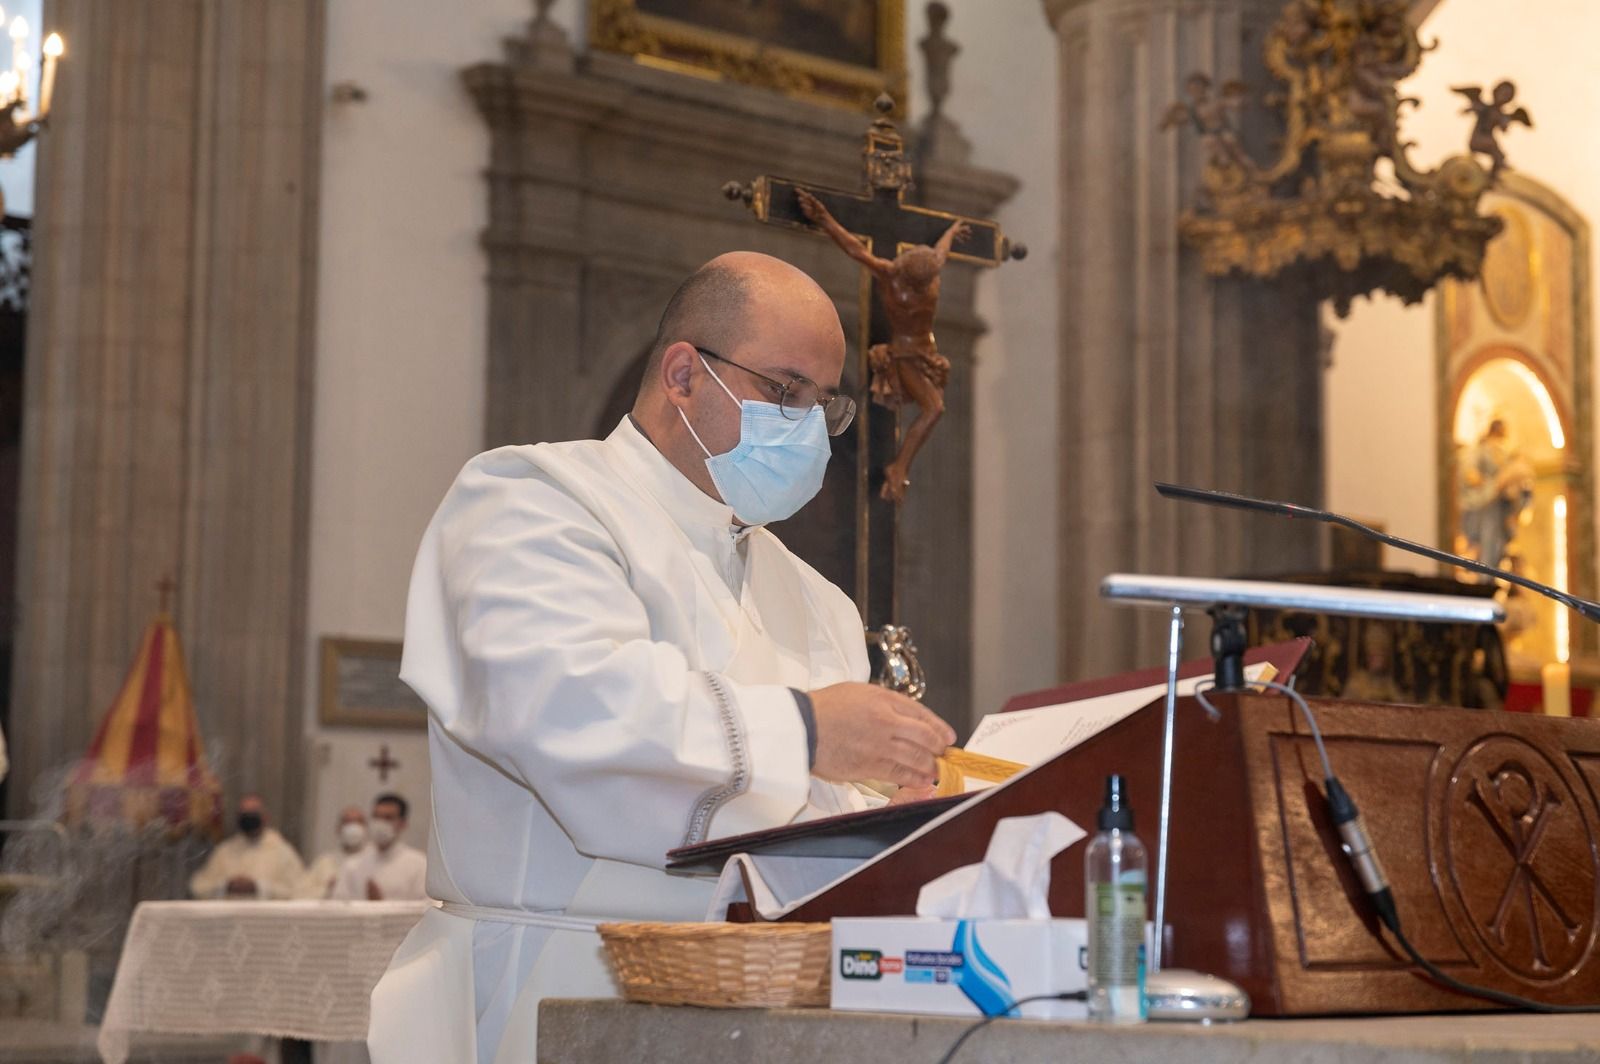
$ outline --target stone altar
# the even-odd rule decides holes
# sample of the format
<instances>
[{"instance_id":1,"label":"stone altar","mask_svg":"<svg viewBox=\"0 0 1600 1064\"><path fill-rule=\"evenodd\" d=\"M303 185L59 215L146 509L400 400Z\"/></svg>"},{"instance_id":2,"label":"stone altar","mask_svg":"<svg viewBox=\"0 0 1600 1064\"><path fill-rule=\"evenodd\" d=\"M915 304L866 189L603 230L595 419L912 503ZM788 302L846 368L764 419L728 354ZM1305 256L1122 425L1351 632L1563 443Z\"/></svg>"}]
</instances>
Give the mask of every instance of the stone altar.
<instances>
[{"instance_id":1,"label":"stone altar","mask_svg":"<svg viewBox=\"0 0 1600 1064\"><path fill-rule=\"evenodd\" d=\"M1250 1060L1291 1060L1299 1064L1511 1064L1575 1064L1600 1056L1600 1015L1482 1015L1336 1019L1255 1020L1219 1025L1159 1024L1124 1027L1014 1019L998 1022L968 1040L955 1064L1003 1064L1048 1060L1061 1064L1181 1060L1188 1064L1230 1064ZM965 1018L797 1009L775 1010L673 1008L620 1002L546 999L540 1006L538 1064L564 1064L605 1060L649 1060L662 1064L742 1064L755 1060L781 1060L793 1064L832 1064L846 1060L870 1060L877 1064L933 1064L975 1020Z\"/></svg>"}]
</instances>

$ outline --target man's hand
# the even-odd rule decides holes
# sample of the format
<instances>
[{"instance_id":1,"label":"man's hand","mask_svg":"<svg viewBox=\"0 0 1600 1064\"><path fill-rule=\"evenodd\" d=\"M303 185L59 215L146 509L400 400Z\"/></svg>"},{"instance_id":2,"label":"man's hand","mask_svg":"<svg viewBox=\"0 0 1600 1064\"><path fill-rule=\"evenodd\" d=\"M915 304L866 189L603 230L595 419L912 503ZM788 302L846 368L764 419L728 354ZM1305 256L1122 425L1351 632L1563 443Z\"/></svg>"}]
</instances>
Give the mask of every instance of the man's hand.
<instances>
[{"instance_id":1,"label":"man's hand","mask_svg":"<svg viewBox=\"0 0 1600 1064\"><path fill-rule=\"evenodd\" d=\"M847 682L810 692L817 728L817 751L812 773L821 778L837 782L870 779L884 780L905 787L925 788L937 779L936 757L955 741L955 732L931 711L910 698L874 684Z\"/></svg>"}]
</instances>

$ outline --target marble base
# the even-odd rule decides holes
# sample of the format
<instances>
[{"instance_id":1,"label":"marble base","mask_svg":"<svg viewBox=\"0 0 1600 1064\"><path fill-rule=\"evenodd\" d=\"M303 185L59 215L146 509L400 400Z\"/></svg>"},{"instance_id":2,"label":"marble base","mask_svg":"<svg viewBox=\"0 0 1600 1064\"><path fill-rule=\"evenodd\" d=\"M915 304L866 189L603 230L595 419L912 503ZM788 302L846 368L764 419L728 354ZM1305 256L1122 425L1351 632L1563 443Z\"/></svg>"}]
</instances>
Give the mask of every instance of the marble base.
<instances>
[{"instance_id":1,"label":"marble base","mask_svg":"<svg viewBox=\"0 0 1600 1064\"><path fill-rule=\"evenodd\" d=\"M1249 1021L1208 1026L1170 1023L1116 1028L1085 1024L1010 1020L997 1022L968 1040L956 1058L958 1064L998 1064L1022 1061L1098 1064L1140 1061L1181 1061L1185 1064L1236 1064L1240 1061L1292 1061L1296 1064L1575 1064L1600 1058L1600 1015L1499 1014ZM608 1060L648 1060L661 1064L728 1064L779 1060L792 1064L869 1060L876 1064L928 1064L939 1059L973 1021L959 1018L814 1010L722 1010L639 1005L616 1001L546 1000L539 1015L539 1064L562 1064Z\"/></svg>"}]
</instances>

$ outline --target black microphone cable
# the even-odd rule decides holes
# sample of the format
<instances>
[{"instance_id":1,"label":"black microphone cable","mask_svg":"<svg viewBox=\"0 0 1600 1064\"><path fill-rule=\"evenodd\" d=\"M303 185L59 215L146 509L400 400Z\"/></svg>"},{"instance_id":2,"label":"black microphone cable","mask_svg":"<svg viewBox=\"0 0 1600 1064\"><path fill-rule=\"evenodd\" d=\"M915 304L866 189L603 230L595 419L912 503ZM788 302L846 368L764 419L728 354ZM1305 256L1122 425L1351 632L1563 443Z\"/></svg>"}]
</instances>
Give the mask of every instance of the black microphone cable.
<instances>
[{"instance_id":1,"label":"black microphone cable","mask_svg":"<svg viewBox=\"0 0 1600 1064\"><path fill-rule=\"evenodd\" d=\"M1025 997L1015 1002L1004 1012L986 1016L966 1029L939 1060L939 1064L950 1064L960 1049L971 1037L994 1021L1008 1016L1023 1005L1040 1001L1087 1001L1087 990L1052 994L1042 994Z\"/></svg>"},{"instance_id":2,"label":"black microphone cable","mask_svg":"<svg viewBox=\"0 0 1600 1064\"><path fill-rule=\"evenodd\" d=\"M1341 837L1343 848L1374 910L1412 962L1440 985L1457 992L1521 1010L1553 1014L1598 1012L1600 1006L1548 1004L1494 989L1473 985L1452 977L1421 955L1404 933L1392 891L1371 844L1358 808L1333 772L1319 726L1305 698L1291 686L1271 681L1248 681L1246 686L1272 689L1289 697L1300 711L1310 731L1325 773L1327 810ZM1045 1000L1086 1001L1086 990L1066 993L1033 995L1017 1001L1005 1012L985 1017L964 1031L938 1063L949 1064L969 1038L997 1019L1004 1018L1024 1004ZM1206 698L1207 691L1215 690L1214 685L1196 687L1195 699L1214 718L1220 718L1222 712Z\"/></svg>"},{"instance_id":3,"label":"black microphone cable","mask_svg":"<svg viewBox=\"0 0 1600 1064\"><path fill-rule=\"evenodd\" d=\"M1332 771L1321 733L1311 709L1302 695L1291 686L1274 681L1247 681L1247 687L1263 687L1283 693L1296 704L1307 723L1321 760L1325 776L1327 810L1342 839L1341 847L1349 859L1370 904L1412 962L1436 982L1460 993L1522 1010L1546 1013L1591 1013L1600 1011L1600 1005L1567 1005L1544 1003L1510 993L1466 983L1447 974L1420 954L1404 932L1391 888L1374 851L1357 806ZM1205 692L1216 689L1212 685L1196 688L1196 699L1215 719L1222 713L1206 699Z\"/></svg>"}]
</instances>

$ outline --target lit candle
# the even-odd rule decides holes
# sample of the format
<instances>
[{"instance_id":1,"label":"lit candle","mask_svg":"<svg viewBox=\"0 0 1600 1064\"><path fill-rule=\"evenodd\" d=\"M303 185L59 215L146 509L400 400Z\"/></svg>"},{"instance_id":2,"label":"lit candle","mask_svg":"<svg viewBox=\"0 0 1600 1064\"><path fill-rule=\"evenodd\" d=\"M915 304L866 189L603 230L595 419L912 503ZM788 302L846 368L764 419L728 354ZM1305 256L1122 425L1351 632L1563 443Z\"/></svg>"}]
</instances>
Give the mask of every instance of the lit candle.
<instances>
[{"instance_id":1,"label":"lit candle","mask_svg":"<svg viewBox=\"0 0 1600 1064\"><path fill-rule=\"evenodd\" d=\"M44 60L42 65L39 110L40 119L47 117L50 110L57 63L58 59L64 54L64 43L59 33L51 33L46 39L43 45Z\"/></svg>"},{"instance_id":2,"label":"lit candle","mask_svg":"<svg viewBox=\"0 0 1600 1064\"><path fill-rule=\"evenodd\" d=\"M17 87L16 98L19 102L25 101L26 91L25 75L26 71L26 42L28 31L26 20L21 16L17 16L12 21L9 32L12 39L13 55L12 69L16 75Z\"/></svg>"},{"instance_id":3,"label":"lit candle","mask_svg":"<svg viewBox=\"0 0 1600 1064\"><path fill-rule=\"evenodd\" d=\"M1553 662L1543 666L1541 673L1545 715L1560 717L1571 717L1571 666L1565 662Z\"/></svg>"}]
</instances>

